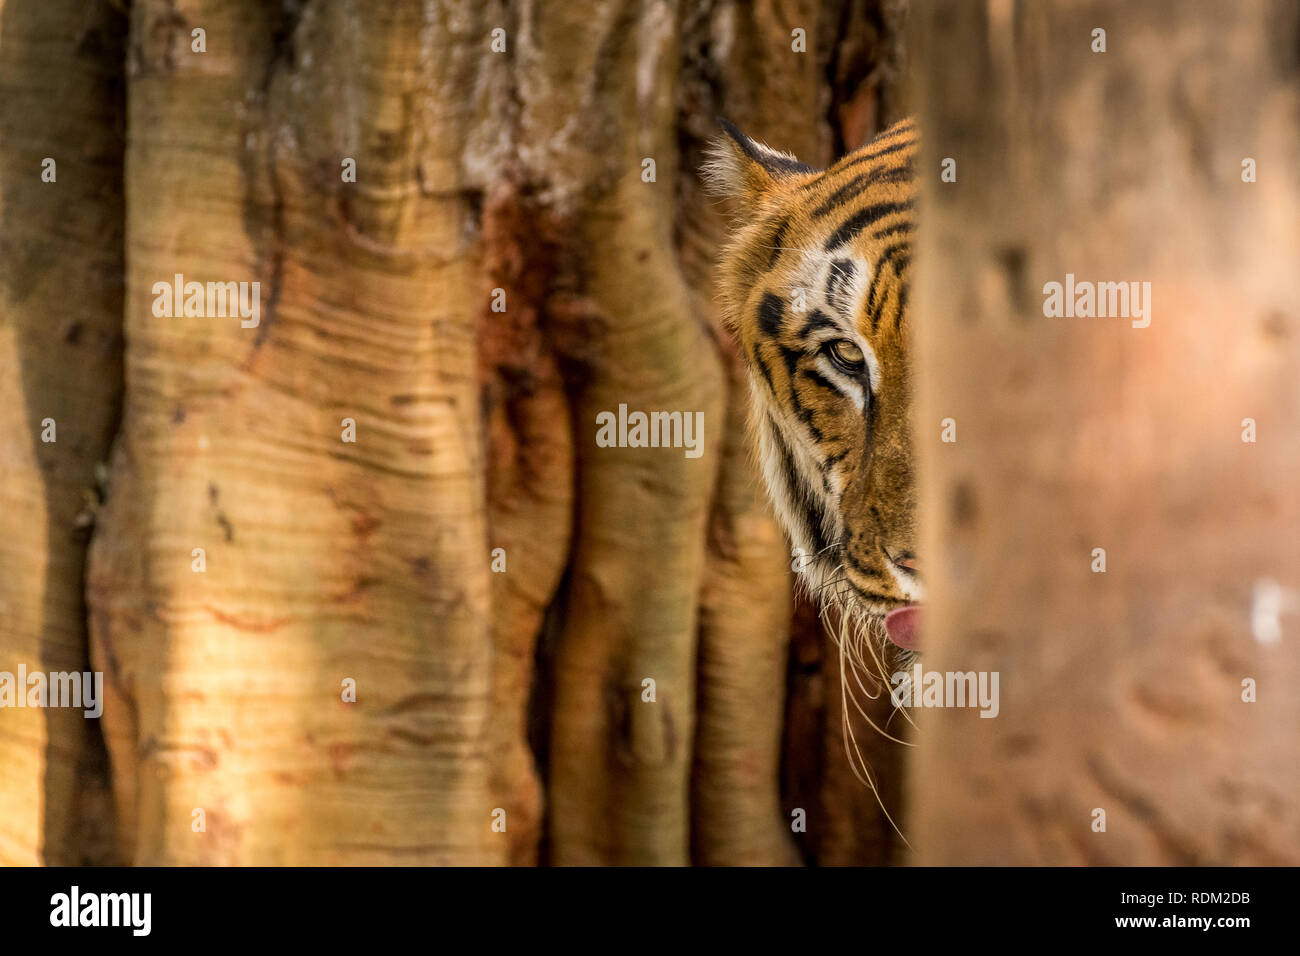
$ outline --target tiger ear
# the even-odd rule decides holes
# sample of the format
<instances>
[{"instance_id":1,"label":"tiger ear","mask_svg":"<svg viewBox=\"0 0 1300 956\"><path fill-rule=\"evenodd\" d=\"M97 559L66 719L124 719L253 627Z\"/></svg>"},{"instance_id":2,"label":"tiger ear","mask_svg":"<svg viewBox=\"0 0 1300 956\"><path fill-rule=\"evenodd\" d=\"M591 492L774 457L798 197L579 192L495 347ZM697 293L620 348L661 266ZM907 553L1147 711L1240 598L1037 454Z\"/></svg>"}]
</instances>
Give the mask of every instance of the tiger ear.
<instances>
[{"instance_id":1,"label":"tiger ear","mask_svg":"<svg viewBox=\"0 0 1300 956\"><path fill-rule=\"evenodd\" d=\"M793 155L773 149L745 135L725 119L719 117L718 121L725 134L716 138L709 148L709 158L703 169L706 186L712 194L736 199L742 207L748 208L783 179L816 172L814 168L800 161Z\"/></svg>"}]
</instances>

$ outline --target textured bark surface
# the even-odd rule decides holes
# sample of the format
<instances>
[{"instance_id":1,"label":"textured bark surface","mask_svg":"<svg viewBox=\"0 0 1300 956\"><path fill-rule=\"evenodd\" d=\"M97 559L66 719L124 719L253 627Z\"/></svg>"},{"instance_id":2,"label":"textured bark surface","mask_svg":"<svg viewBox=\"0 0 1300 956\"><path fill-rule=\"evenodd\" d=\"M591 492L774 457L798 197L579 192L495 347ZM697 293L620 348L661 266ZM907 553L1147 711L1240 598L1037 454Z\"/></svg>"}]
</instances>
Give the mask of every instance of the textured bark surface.
<instances>
[{"instance_id":1,"label":"textured bark surface","mask_svg":"<svg viewBox=\"0 0 1300 956\"><path fill-rule=\"evenodd\" d=\"M116 423L121 386L123 80L120 66L126 27L125 17L104 4L10 0L0 4L0 370L0 652L0 672L82 672L88 668L82 582L88 527L98 500L96 465L103 461ZM6 709L0 712L0 865L112 863L106 759L98 726L77 709ZM44 159L54 159L54 182L42 181ZM46 419L53 419L53 442L42 441Z\"/></svg>"},{"instance_id":2,"label":"textured bark surface","mask_svg":"<svg viewBox=\"0 0 1300 956\"><path fill-rule=\"evenodd\" d=\"M489 780L489 593L475 330L485 290L460 160L476 105L463 91L474 88L484 58L454 49L435 54L434 32L447 29L414 2L368 9L363 19L329 6L144 2L133 4L130 53L125 418L113 455L108 501L94 539L89 587L94 658L113 690L105 716L124 854L140 864L482 863L505 859L505 843L492 837ZM260 280L263 313L256 329L229 318L154 318L152 285L177 273L198 281ZM191 56L188 37L196 25L207 30L207 54ZM357 160L357 183L341 181L344 157ZM343 681L356 680L356 704L342 702ZM192 570L195 548L206 549L206 572ZM356 421L356 443L341 440L347 418ZM191 826L197 808L206 814L205 833Z\"/></svg>"},{"instance_id":3,"label":"textured bark surface","mask_svg":"<svg viewBox=\"0 0 1300 956\"><path fill-rule=\"evenodd\" d=\"M916 412L932 602L926 618L927 669L1000 671L1001 713L990 721L967 709L921 712L914 811L919 859L930 864L1267 864L1300 862L1299 646L1300 617L1284 609L1278 643L1252 637L1272 614L1253 596L1263 580L1300 593L1300 560L1296 551L1300 340L1295 263L1300 260L1300 194L1295 177L1300 91L1297 12L1289 3L1200 4L1194 18L1178 2L970 5L953 1L917 9L928 178L918 299L922 390ZM1147 329L1120 318L1044 318L1042 285L1069 273L1088 281L1150 281L1152 309ZM958 182L938 182L941 157L957 158ZM959 441L942 445L939 422L954 416ZM1090 52L1095 27L1107 28L1108 52ZM1257 161L1258 183L1242 182L1242 160ZM1258 423L1258 442L1241 441L1246 417ZM1106 573L1092 573L1094 547L1106 550ZM1258 703L1243 703L1243 680L1257 682ZM1096 808L1106 811L1106 832L1092 829Z\"/></svg>"},{"instance_id":4,"label":"textured bark surface","mask_svg":"<svg viewBox=\"0 0 1300 956\"><path fill-rule=\"evenodd\" d=\"M569 402L554 342L548 337L546 303L559 240L539 205L521 190L517 168L510 167L513 178L492 191L484 209L483 234L491 287L509 290L507 313L485 312L480 327L480 356L488 456L487 480L491 546L500 561L494 566L492 619L493 645L492 791L507 817L511 864L526 865L538 862L542 836L544 804L542 785L530 744L537 735L529 719L547 706L532 690L551 676L536 672L537 641L566 566L571 539L575 484Z\"/></svg>"}]
</instances>

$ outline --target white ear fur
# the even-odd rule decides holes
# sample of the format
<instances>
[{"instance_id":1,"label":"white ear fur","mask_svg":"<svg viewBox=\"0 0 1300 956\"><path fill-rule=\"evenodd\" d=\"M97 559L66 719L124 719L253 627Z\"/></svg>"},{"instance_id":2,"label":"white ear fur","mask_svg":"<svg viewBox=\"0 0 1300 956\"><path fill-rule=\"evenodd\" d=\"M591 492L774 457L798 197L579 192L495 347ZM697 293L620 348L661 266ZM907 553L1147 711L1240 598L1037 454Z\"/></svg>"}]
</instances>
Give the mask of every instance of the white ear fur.
<instances>
[{"instance_id":1,"label":"white ear fur","mask_svg":"<svg viewBox=\"0 0 1300 956\"><path fill-rule=\"evenodd\" d=\"M724 119L719 121L726 134L716 138L708 147L708 158L701 171L707 189L712 194L751 202L782 178L816 171L791 154L774 149L745 135Z\"/></svg>"},{"instance_id":2,"label":"white ear fur","mask_svg":"<svg viewBox=\"0 0 1300 956\"><path fill-rule=\"evenodd\" d=\"M719 136L710 143L706 151L707 158L700 171L706 189L710 194L720 197L739 197L748 191L748 178L746 167L752 163L730 137Z\"/></svg>"}]
</instances>

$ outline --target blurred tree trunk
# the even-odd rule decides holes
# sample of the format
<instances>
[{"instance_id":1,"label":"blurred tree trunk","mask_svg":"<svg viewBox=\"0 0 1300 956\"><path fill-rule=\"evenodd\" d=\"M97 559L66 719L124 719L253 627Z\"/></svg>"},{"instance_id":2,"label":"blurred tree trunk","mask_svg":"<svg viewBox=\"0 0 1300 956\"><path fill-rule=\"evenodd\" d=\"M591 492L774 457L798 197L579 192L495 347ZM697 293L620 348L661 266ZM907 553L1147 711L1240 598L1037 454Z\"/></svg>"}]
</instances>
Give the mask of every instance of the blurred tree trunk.
<instances>
[{"instance_id":1,"label":"blurred tree trunk","mask_svg":"<svg viewBox=\"0 0 1300 956\"><path fill-rule=\"evenodd\" d=\"M1269 600L1270 580L1296 596L1300 409L1300 321L1296 295L1300 208L1295 172L1300 114L1300 25L1295 4L1280 2L1187 5L1171 3L930 4L917 11L928 178L918 306L923 389L917 411L932 606L927 609L926 669L1000 671L1001 714L990 721L962 709L921 712L914 813L920 860L933 864L1267 864L1300 862L1300 757L1295 730L1300 724L1300 615ZM1150 281L1150 325L1139 329L1126 318L1045 318L1043 286L1069 274L1081 281ZM956 158L957 183L938 181L942 157ZM940 422L956 419L958 442L940 444ZM1092 52L1095 28L1107 29L1107 53ZM1257 423L1258 441L1243 442L1244 419ZM1256 163L1258 182L1242 181L1247 158ZM1257 684L1257 703L1242 700L1245 681Z\"/></svg>"},{"instance_id":2,"label":"blurred tree trunk","mask_svg":"<svg viewBox=\"0 0 1300 956\"><path fill-rule=\"evenodd\" d=\"M124 112L121 67L126 19L107 5L62 0L6 0L0 4L0 369L0 661L0 672L81 672L88 669L82 590L87 530L97 498L96 464L104 460L117 418L121 386L122 214L120 193ZM85 719L82 709L29 708L0 710L0 865L105 863L113 861L106 761L97 723Z\"/></svg>"}]
</instances>

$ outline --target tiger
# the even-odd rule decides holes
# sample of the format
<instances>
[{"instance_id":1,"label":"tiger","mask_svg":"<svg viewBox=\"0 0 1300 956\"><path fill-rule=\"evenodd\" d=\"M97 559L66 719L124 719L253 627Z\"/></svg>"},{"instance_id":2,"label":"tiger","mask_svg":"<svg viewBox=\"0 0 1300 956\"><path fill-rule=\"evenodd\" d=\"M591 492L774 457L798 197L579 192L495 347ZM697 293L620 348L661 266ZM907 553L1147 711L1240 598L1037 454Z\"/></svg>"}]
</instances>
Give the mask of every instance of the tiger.
<instances>
[{"instance_id":1,"label":"tiger","mask_svg":"<svg viewBox=\"0 0 1300 956\"><path fill-rule=\"evenodd\" d=\"M760 469L776 516L804 566L799 578L822 607L859 624L873 624L909 663L918 649L923 591L916 551L916 492L913 444L909 420L909 278L917 186L914 165L920 136L914 119L904 119L822 171L747 136L724 119L703 171L709 191L731 201L735 226L719 257L716 282L724 319L733 332L747 372Z\"/></svg>"}]
</instances>

